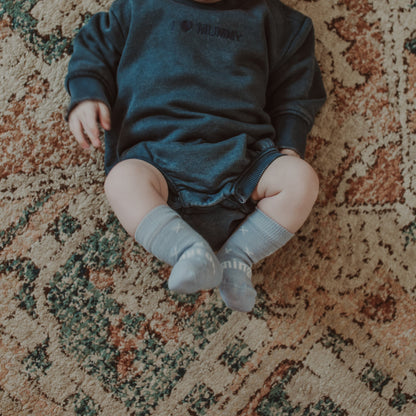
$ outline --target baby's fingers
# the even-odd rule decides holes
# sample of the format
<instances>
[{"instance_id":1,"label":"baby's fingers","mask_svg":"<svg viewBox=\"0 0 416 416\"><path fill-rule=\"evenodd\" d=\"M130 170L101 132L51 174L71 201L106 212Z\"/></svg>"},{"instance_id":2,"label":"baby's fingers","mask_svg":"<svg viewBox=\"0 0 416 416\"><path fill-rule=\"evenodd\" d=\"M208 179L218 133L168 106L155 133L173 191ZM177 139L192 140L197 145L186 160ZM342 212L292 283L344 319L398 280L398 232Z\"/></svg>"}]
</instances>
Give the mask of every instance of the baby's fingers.
<instances>
[{"instance_id":1,"label":"baby's fingers","mask_svg":"<svg viewBox=\"0 0 416 416\"><path fill-rule=\"evenodd\" d=\"M111 121L110 110L104 103L100 102L98 104L97 102L98 110L98 115L101 126L107 131L111 129Z\"/></svg>"},{"instance_id":2,"label":"baby's fingers","mask_svg":"<svg viewBox=\"0 0 416 416\"><path fill-rule=\"evenodd\" d=\"M102 125L106 130L110 129L110 112L107 106L103 103L92 100L86 100L77 105L69 115L69 126L77 141L83 149L89 149L91 144L96 148L102 147L101 146L99 125Z\"/></svg>"},{"instance_id":3,"label":"baby's fingers","mask_svg":"<svg viewBox=\"0 0 416 416\"><path fill-rule=\"evenodd\" d=\"M81 120L82 125L90 141L95 148L101 147L101 143L99 138L100 132L97 123L97 108L91 109L91 110L84 115Z\"/></svg>"},{"instance_id":4,"label":"baby's fingers","mask_svg":"<svg viewBox=\"0 0 416 416\"><path fill-rule=\"evenodd\" d=\"M70 129L76 140L82 148L86 150L89 149L90 145L89 140L88 142L85 136L83 127L80 120L76 119L74 119L70 121Z\"/></svg>"}]
</instances>

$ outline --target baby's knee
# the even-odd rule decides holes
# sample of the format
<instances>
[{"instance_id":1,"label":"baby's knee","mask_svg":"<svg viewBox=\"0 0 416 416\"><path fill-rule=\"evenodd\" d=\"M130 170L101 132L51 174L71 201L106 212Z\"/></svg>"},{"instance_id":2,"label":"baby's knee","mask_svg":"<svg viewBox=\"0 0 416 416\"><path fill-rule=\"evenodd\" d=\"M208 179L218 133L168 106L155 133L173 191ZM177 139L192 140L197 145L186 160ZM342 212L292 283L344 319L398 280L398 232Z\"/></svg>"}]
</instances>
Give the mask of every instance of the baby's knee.
<instances>
[{"instance_id":1,"label":"baby's knee","mask_svg":"<svg viewBox=\"0 0 416 416\"><path fill-rule=\"evenodd\" d=\"M300 197L315 201L318 195L319 191L319 178L316 172L312 166L308 163L302 159L295 158L291 159L289 164L289 170L288 175L290 179L288 180L287 188L289 191L298 193Z\"/></svg>"},{"instance_id":2,"label":"baby's knee","mask_svg":"<svg viewBox=\"0 0 416 416\"><path fill-rule=\"evenodd\" d=\"M303 160L299 160L303 163L300 169L300 174L307 187L317 192L319 189L319 179L318 175L315 170L310 164Z\"/></svg>"},{"instance_id":3,"label":"baby's knee","mask_svg":"<svg viewBox=\"0 0 416 416\"><path fill-rule=\"evenodd\" d=\"M134 159L127 159L116 164L110 171L105 179L104 188L107 197L111 197L113 195L124 191L129 192L136 190L155 189L157 192L165 194L167 193L167 184L162 174L153 166L145 161Z\"/></svg>"},{"instance_id":4,"label":"baby's knee","mask_svg":"<svg viewBox=\"0 0 416 416\"><path fill-rule=\"evenodd\" d=\"M125 180L130 171L129 166L132 163L127 160L118 163L112 168L108 174L105 179L104 185L104 189L107 196L111 196L116 190L119 190Z\"/></svg>"}]
</instances>

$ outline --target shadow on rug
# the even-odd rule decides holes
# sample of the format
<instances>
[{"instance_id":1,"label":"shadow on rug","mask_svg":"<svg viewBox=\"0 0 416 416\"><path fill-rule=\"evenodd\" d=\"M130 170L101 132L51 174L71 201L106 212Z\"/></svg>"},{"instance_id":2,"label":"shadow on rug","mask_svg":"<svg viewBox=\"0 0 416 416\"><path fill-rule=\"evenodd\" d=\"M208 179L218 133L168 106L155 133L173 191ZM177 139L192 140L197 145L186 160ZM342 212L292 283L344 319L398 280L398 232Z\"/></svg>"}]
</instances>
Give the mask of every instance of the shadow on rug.
<instances>
[{"instance_id":1,"label":"shadow on rug","mask_svg":"<svg viewBox=\"0 0 416 416\"><path fill-rule=\"evenodd\" d=\"M225 308L216 290L192 296L174 296L165 287L169 268L145 252L123 232L103 196L103 154L84 154L69 135L63 116L67 102L63 84L74 35L91 14L109 7L110 1L0 0L0 193L0 413L4 415L137 415L325 416L416 415L416 295L416 193L415 189L416 127L416 9L414 1L290 0L286 2L312 17L316 31L318 56L329 97L310 136L306 157L320 174L321 188L320 198L308 222L286 247L256 267L254 281L260 297L252 314L240 314Z\"/></svg>"}]
</instances>

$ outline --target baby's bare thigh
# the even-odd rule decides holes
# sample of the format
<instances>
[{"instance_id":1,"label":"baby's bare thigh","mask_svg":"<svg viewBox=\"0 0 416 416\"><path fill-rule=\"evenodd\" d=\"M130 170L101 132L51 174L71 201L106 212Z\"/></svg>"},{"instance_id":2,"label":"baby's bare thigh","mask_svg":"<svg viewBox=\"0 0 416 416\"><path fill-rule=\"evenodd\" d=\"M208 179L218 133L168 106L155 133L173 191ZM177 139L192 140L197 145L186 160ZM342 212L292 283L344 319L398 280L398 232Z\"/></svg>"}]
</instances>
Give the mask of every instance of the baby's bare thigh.
<instances>
[{"instance_id":1,"label":"baby's bare thigh","mask_svg":"<svg viewBox=\"0 0 416 416\"><path fill-rule=\"evenodd\" d=\"M264 172L251 196L254 201L258 201L275 195L285 190L294 191L301 188L307 188L316 187L318 180L317 175L313 168L304 160L294 156L281 156L272 162Z\"/></svg>"},{"instance_id":2,"label":"baby's bare thigh","mask_svg":"<svg viewBox=\"0 0 416 416\"><path fill-rule=\"evenodd\" d=\"M126 159L115 165L106 178L106 188L132 188L145 186L149 186L153 188L163 197L167 200L168 196L168 186L163 174L153 165L145 161L138 159Z\"/></svg>"},{"instance_id":3,"label":"baby's bare thigh","mask_svg":"<svg viewBox=\"0 0 416 416\"><path fill-rule=\"evenodd\" d=\"M138 225L149 212L157 206L166 204L168 197L168 187L165 179L161 173L157 168L146 162L135 159L127 159L114 166L107 176L105 183L105 192L108 200L116 215L127 232L133 236Z\"/></svg>"}]
</instances>

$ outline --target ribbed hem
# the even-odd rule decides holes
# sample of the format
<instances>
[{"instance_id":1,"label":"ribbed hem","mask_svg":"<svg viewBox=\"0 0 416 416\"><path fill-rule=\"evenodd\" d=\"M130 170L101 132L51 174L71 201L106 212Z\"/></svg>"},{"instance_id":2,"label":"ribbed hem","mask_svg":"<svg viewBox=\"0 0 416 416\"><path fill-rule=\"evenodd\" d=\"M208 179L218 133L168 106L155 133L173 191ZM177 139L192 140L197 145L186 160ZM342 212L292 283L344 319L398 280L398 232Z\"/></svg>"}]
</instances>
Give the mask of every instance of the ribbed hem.
<instances>
[{"instance_id":1,"label":"ribbed hem","mask_svg":"<svg viewBox=\"0 0 416 416\"><path fill-rule=\"evenodd\" d=\"M294 234L289 231L271 218L262 211L260 209L256 208L249 218L253 225L255 225L261 232L268 242L271 247L271 252L270 254L277 250L286 244L294 235Z\"/></svg>"},{"instance_id":2,"label":"ribbed hem","mask_svg":"<svg viewBox=\"0 0 416 416\"><path fill-rule=\"evenodd\" d=\"M303 159L305 152L307 136L310 130L310 127L306 121L300 117L292 114L286 114L288 115L283 115L277 119L276 128L277 145L279 149L285 148L295 150Z\"/></svg>"},{"instance_id":3,"label":"ribbed hem","mask_svg":"<svg viewBox=\"0 0 416 416\"><path fill-rule=\"evenodd\" d=\"M143 219L138 226L135 232L135 240L140 244L147 250L149 250L152 242L155 235L159 234L166 225L173 219L180 216L172 209L166 205L159 205L149 212Z\"/></svg>"},{"instance_id":4,"label":"ribbed hem","mask_svg":"<svg viewBox=\"0 0 416 416\"><path fill-rule=\"evenodd\" d=\"M74 108L83 101L89 100L93 100L100 101L107 105L110 109L110 105L106 93L105 88L101 82L96 79L92 77L77 77L67 81L67 88L71 96L71 101L66 114L66 120L68 120L69 115Z\"/></svg>"},{"instance_id":5,"label":"ribbed hem","mask_svg":"<svg viewBox=\"0 0 416 416\"><path fill-rule=\"evenodd\" d=\"M284 155L274 148L270 148L265 151L258 156L239 180L239 181L236 187L236 195L240 202L244 203L249 200L252 194L259 182L266 169L279 157L284 156Z\"/></svg>"}]
</instances>

